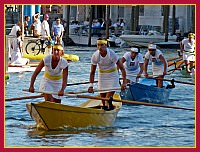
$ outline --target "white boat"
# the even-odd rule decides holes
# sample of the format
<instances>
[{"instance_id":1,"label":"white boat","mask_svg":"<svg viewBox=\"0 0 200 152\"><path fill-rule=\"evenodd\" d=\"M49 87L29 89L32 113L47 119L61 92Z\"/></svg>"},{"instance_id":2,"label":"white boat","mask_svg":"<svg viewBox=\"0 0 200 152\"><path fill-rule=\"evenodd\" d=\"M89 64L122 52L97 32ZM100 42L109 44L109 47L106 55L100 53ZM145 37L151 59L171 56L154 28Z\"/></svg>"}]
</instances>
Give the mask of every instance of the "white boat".
<instances>
[{"instance_id":1,"label":"white boat","mask_svg":"<svg viewBox=\"0 0 200 152\"><path fill-rule=\"evenodd\" d=\"M164 42L165 40L165 36L160 33L156 31L148 31L150 32L146 35L133 35L133 34L131 35L127 34L127 35L125 34L120 36L121 39L125 41L128 45L132 47L132 46L137 47L147 47L149 42L157 43ZM174 35L172 36L168 36L168 43L171 42L175 42L176 40L176 36Z\"/></svg>"},{"instance_id":2,"label":"white boat","mask_svg":"<svg viewBox=\"0 0 200 152\"><path fill-rule=\"evenodd\" d=\"M69 35L69 36L75 44L75 45L80 46L88 46L88 36L80 35ZM95 36L97 37L91 37L91 46L96 46L97 44L97 39L100 37Z\"/></svg>"},{"instance_id":3,"label":"white boat","mask_svg":"<svg viewBox=\"0 0 200 152\"><path fill-rule=\"evenodd\" d=\"M9 64L7 71L7 73L14 73L27 72L31 72L35 71L35 70L37 66L37 64L34 65L32 64L28 65L24 65L18 66L10 66ZM44 71L44 68L41 70Z\"/></svg>"},{"instance_id":4,"label":"white boat","mask_svg":"<svg viewBox=\"0 0 200 152\"><path fill-rule=\"evenodd\" d=\"M28 103L26 104L27 110L32 118L34 119L38 128L42 128L46 130L59 129L57 128L73 127L78 128L89 127L93 126L96 127L100 126L109 127L113 125L115 121L117 114L122 106L122 102L114 102L113 100L112 104L114 105L114 109L109 111L100 108L101 105L102 107L102 100L91 99L78 106L72 106L55 103L46 101L35 103ZM119 95L113 97L116 99L120 99Z\"/></svg>"}]
</instances>

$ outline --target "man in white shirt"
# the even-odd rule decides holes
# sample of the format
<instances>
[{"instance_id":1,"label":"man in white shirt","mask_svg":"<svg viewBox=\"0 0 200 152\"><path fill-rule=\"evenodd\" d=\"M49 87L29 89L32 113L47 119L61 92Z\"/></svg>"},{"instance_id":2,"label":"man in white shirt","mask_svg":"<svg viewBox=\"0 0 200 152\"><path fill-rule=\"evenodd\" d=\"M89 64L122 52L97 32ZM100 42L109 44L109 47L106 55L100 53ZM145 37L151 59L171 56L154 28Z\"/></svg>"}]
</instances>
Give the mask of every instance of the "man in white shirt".
<instances>
[{"instance_id":1,"label":"man in white shirt","mask_svg":"<svg viewBox=\"0 0 200 152\"><path fill-rule=\"evenodd\" d=\"M10 33L8 34L11 36L12 36L16 37L17 36L17 32L20 31L21 31L20 25L21 27L21 22L19 22L21 21L17 22L17 24L15 24L12 28ZM8 51L8 56L11 61L11 53L12 55L11 48L11 43L13 40L13 38L8 38L8 49L7 47Z\"/></svg>"},{"instance_id":2,"label":"man in white shirt","mask_svg":"<svg viewBox=\"0 0 200 152\"><path fill-rule=\"evenodd\" d=\"M41 22L39 18L40 16L40 15L38 11L35 15L34 13L34 35L35 37L39 37L41 34Z\"/></svg>"},{"instance_id":3,"label":"man in white shirt","mask_svg":"<svg viewBox=\"0 0 200 152\"><path fill-rule=\"evenodd\" d=\"M148 77L147 69L149 61L153 62L152 63L152 68L153 76L157 78L160 78L156 80L157 87L162 88L163 86L163 81L164 77L167 73L167 63L162 53L159 49L156 48L156 45L152 44L149 44L148 47L148 51L145 55L144 66L144 76L147 77Z\"/></svg>"},{"instance_id":4,"label":"man in white shirt","mask_svg":"<svg viewBox=\"0 0 200 152\"><path fill-rule=\"evenodd\" d=\"M43 37L47 37L51 35L50 34L49 23L47 22L49 18L49 16L50 15L46 14L44 15L44 19L41 25L41 27L42 25L41 34Z\"/></svg>"}]
</instances>

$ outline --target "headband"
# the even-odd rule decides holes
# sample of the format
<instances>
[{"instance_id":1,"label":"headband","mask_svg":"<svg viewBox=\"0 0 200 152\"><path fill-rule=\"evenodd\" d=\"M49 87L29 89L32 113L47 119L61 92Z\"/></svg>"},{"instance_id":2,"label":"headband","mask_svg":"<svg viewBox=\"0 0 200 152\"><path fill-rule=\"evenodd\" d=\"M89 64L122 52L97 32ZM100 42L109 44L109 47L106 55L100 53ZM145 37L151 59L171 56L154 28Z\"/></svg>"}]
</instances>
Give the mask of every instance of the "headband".
<instances>
[{"instance_id":1,"label":"headband","mask_svg":"<svg viewBox=\"0 0 200 152\"><path fill-rule=\"evenodd\" d=\"M97 40L97 44L107 44L107 41L105 40Z\"/></svg>"},{"instance_id":2,"label":"headband","mask_svg":"<svg viewBox=\"0 0 200 152\"><path fill-rule=\"evenodd\" d=\"M195 36L192 35L188 36L188 38L195 38L193 37Z\"/></svg>"},{"instance_id":3,"label":"headband","mask_svg":"<svg viewBox=\"0 0 200 152\"><path fill-rule=\"evenodd\" d=\"M136 48L131 48L131 51L134 52L138 53L138 49Z\"/></svg>"},{"instance_id":4,"label":"headband","mask_svg":"<svg viewBox=\"0 0 200 152\"><path fill-rule=\"evenodd\" d=\"M59 45L54 45L53 49L63 50L63 47Z\"/></svg>"}]
</instances>

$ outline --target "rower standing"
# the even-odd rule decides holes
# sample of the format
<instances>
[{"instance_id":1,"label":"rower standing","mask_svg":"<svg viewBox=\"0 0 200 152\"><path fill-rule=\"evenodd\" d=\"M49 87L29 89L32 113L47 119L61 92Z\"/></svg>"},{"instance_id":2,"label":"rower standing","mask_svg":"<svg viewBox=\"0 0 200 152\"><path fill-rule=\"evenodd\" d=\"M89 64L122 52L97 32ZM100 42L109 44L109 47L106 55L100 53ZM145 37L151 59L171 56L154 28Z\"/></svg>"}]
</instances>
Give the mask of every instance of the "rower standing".
<instances>
[{"instance_id":1,"label":"rower standing","mask_svg":"<svg viewBox=\"0 0 200 152\"><path fill-rule=\"evenodd\" d=\"M101 90L106 89L111 90L114 88L120 87L119 80L119 74L117 70L117 67L121 70L123 79L123 84L122 82L121 88L123 91L126 87L126 73L122 63L121 62L118 57L113 50L107 48L107 40L100 38L97 41L97 46L98 50L92 55L91 62L90 82L90 85L88 89L88 92L93 93L93 86L96 68L98 64L99 71L98 69L98 89ZM109 98L113 96L115 92L116 91L106 91L100 93L100 96L104 98ZM111 110L113 107L106 101L102 100L103 108L103 109L107 110Z\"/></svg>"},{"instance_id":2,"label":"rower standing","mask_svg":"<svg viewBox=\"0 0 200 152\"><path fill-rule=\"evenodd\" d=\"M190 67L191 69L194 65L195 57L195 42L194 35L193 33L189 33L188 36L188 38L182 40L180 44L180 48L182 53L183 53L183 59L185 63L186 69L189 72L191 72ZM188 65L189 63L189 67Z\"/></svg>"},{"instance_id":3,"label":"rower standing","mask_svg":"<svg viewBox=\"0 0 200 152\"><path fill-rule=\"evenodd\" d=\"M167 63L162 53L159 49L156 49L156 45L152 44L149 44L148 47L148 51L145 55L144 68L144 76L147 77L148 77L147 69L148 65L148 62L151 61L152 63L152 68L153 76L159 79L156 79L156 83L157 87L161 88L162 86L163 88L163 80L160 80L164 78L164 75L168 74L167 73Z\"/></svg>"},{"instance_id":4,"label":"rower standing","mask_svg":"<svg viewBox=\"0 0 200 152\"><path fill-rule=\"evenodd\" d=\"M142 73L143 73L143 66L144 62L142 54L140 53L139 52L138 48L131 48L130 52L126 52L123 56L121 60L123 64L126 71L126 73L127 83L131 83L135 82L140 78Z\"/></svg>"},{"instance_id":5,"label":"rower standing","mask_svg":"<svg viewBox=\"0 0 200 152\"><path fill-rule=\"evenodd\" d=\"M59 97L64 95L64 91L67 85L68 73L68 63L65 59L61 57L64 53L63 47L61 45L57 44L55 44L53 48L53 53L54 54L45 56L41 62L39 64L33 74L31 78L31 81L29 89L30 92L34 92L34 83L38 74L40 73L43 67L45 67L45 71L40 84L40 91L51 92L58 92L58 94L57 95L45 94L44 92L44 95L45 101L49 101L59 103L61 103L61 97Z\"/></svg>"}]
</instances>

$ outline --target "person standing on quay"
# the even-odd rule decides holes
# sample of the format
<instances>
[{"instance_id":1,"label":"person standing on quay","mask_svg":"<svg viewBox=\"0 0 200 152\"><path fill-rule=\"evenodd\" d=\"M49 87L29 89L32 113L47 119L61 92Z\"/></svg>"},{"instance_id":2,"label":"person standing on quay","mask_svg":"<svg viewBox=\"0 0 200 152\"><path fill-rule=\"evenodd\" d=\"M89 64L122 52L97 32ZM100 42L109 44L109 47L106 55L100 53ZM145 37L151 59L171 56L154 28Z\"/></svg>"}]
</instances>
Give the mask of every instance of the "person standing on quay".
<instances>
[{"instance_id":1,"label":"person standing on quay","mask_svg":"<svg viewBox=\"0 0 200 152\"><path fill-rule=\"evenodd\" d=\"M13 50L11 56L11 65L20 66L25 65L29 63L29 59L25 58L22 58L22 48L23 44L22 39L22 33L21 31L17 31L16 33L17 35L14 39L11 45L11 47Z\"/></svg>"},{"instance_id":2,"label":"person standing on quay","mask_svg":"<svg viewBox=\"0 0 200 152\"><path fill-rule=\"evenodd\" d=\"M29 30L28 32L28 27L29 27L28 23L30 20L30 16L26 15L24 19L26 20L22 23L24 23L24 32L25 36L28 36Z\"/></svg>"},{"instance_id":3,"label":"person standing on quay","mask_svg":"<svg viewBox=\"0 0 200 152\"><path fill-rule=\"evenodd\" d=\"M88 92L93 93L93 85L95 74L96 68L98 64L99 71L98 72L98 89L100 90L107 89L105 90L110 89L112 90L113 88L120 87L119 80L119 74L117 68L117 67L121 70L123 79L123 84L122 82L121 88L123 91L126 87L126 73L122 63L121 62L118 57L113 50L107 48L107 40L100 38L97 41L97 46L98 50L92 55L91 62L90 82L90 85L88 89ZM109 98L113 96L115 92L116 91L106 91L100 93L100 96L104 98ZM108 101L104 101L104 99L102 102L104 111L105 110L111 110L113 109L112 104L109 104Z\"/></svg>"},{"instance_id":4,"label":"person standing on quay","mask_svg":"<svg viewBox=\"0 0 200 152\"><path fill-rule=\"evenodd\" d=\"M161 51L157 49L156 50L156 45L152 44L149 44L148 47L148 51L145 55L144 68L144 76L147 77L148 77L147 69L149 61L153 62L152 63L152 67L153 77L154 75L157 79L156 80L157 87L162 88L163 86L163 80L160 80L164 78L164 75L168 74L167 73L167 63Z\"/></svg>"},{"instance_id":5,"label":"person standing on quay","mask_svg":"<svg viewBox=\"0 0 200 152\"><path fill-rule=\"evenodd\" d=\"M41 33L41 22L39 18L40 16L39 12L36 12L36 15L35 13L33 17L34 19L34 37L40 37Z\"/></svg>"},{"instance_id":6,"label":"person standing on quay","mask_svg":"<svg viewBox=\"0 0 200 152\"><path fill-rule=\"evenodd\" d=\"M56 44L57 43L62 44L62 39L64 32L64 28L62 24L61 25L61 21L59 17L57 17L56 20L56 25L55 23L52 27L52 35L54 36Z\"/></svg>"},{"instance_id":7,"label":"person standing on quay","mask_svg":"<svg viewBox=\"0 0 200 152\"><path fill-rule=\"evenodd\" d=\"M46 14L44 15L44 19L41 25L41 34L43 37L47 37L50 36L50 32L49 23L47 22L49 18L49 16L50 15Z\"/></svg>"},{"instance_id":8,"label":"person standing on quay","mask_svg":"<svg viewBox=\"0 0 200 152\"><path fill-rule=\"evenodd\" d=\"M17 36L17 32L20 31L21 31L21 22L20 21L16 23L18 24L15 24L12 28L10 33L8 34L12 36Z\"/></svg>"}]
</instances>

